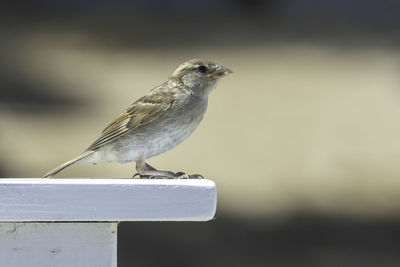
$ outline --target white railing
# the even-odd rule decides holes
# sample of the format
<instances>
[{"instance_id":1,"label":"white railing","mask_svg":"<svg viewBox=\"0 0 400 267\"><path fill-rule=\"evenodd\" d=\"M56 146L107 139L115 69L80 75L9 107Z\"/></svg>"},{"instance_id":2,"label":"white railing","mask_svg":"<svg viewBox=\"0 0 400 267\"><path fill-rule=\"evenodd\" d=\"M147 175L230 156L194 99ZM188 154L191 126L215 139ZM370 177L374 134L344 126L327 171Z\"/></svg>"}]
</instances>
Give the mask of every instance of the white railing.
<instances>
[{"instance_id":1,"label":"white railing","mask_svg":"<svg viewBox=\"0 0 400 267\"><path fill-rule=\"evenodd\" d=\"M24 267L70 266L95 267L103 267L117 266L117 227L119 221L206 221L212 219L215 213L217 200L215 183L209 180L108 179L57 179L27 178L9 179L0 179L0 254L1 266Z\"/></svg>"}]
</instances>

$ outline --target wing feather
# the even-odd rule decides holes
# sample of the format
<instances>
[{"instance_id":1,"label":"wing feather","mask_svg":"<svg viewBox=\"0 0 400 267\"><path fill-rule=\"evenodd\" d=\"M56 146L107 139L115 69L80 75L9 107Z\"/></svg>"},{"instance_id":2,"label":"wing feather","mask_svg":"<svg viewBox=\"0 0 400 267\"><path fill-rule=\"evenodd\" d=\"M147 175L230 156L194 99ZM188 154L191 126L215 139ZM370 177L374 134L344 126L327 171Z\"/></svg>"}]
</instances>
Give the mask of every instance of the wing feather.
<instances>
[{"instance_id":1,"label":"wing feather","mask_svg":"<svg viewBox=\"0 0 400 267\"><path fill-rule=\"evenodd\" d=\"M174 92L158 91L153 90L151 93L139 99L130 106L125 112L121 114L111 123L104 129L100 137L95 142L90 145L87 151L95 150L104 145L109 143L114 140L123 135L127 132L147 124L166 112L172 105L174 101Z\"/></svg>"}]
</instances>

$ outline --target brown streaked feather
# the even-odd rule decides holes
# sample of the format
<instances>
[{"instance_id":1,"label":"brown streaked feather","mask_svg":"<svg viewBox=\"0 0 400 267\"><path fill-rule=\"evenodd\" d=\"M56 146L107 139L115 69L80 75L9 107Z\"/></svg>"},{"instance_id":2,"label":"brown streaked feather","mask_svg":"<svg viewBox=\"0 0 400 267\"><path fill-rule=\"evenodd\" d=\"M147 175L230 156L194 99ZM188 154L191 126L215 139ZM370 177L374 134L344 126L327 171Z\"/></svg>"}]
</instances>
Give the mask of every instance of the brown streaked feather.
<instances>
[{"instance_id":1,"label":"brown streaked feather","mask_svg":"<svg viewBox=\"0 0 400 267\"><path fill-rule=\"evenodd\" d=\"M173 92L159 91L153 91L151 93L135 101L125 112L121 114L111 123L104 129L101 135L86 151L90 151L95 150L104 145L114 140L129 131L146 124L157 118L170 108L173 103L175 98Z\"/></svg>"}]
</instances>

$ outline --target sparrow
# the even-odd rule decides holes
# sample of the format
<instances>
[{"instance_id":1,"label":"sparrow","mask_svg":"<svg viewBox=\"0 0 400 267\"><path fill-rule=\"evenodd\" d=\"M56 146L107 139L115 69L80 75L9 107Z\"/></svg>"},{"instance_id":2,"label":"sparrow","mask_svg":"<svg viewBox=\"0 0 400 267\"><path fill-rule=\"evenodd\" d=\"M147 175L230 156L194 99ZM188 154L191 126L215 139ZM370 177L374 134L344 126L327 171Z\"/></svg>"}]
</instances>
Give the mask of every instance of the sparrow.
<instances>
[{"instance_id":1,"label":"sparrow","mask_svg":"<svg viewBox=\"0 0 400 267\"><path fill-rule=\"evenodd\" d=\"M136 172L132 177L147 178L204 178L197 174L189 175L185 173L159 170L146 163L147 159L156 156L173 148L189 137L198 126L206 112L209 94L216 86L219 79L233 72L230 69L207 60L193 59L181 64L169 77L167 81L149 91L146 95L138 99L104 129L99 137L80 155L45 174L44 178L52 177L72 164L95 164L105 162L136 162Z\"/></svg>"}]
</instances>

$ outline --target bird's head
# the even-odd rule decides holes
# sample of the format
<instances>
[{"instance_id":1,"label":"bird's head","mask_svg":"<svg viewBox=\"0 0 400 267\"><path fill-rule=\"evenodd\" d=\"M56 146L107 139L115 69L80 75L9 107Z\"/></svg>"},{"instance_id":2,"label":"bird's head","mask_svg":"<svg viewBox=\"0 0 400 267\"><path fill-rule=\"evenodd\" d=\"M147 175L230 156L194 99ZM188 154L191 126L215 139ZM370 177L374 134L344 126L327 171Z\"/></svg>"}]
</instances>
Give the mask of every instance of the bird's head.
<instances>
[{"instance_id":1,"label":"bird's head","mask_svg":"<svg viewBox=\"0 0 400 267\"><path fill-rule=\"evenodd\" d=\"M208 95L212 89L216 86L216 82L221 78L231 73L231 70L223 66L206 60L198 59L193 59L181 64L170 76L170 80L186 87L194 93L201 95Z\"/></svg>"}]
</instances>

